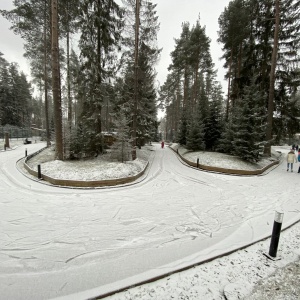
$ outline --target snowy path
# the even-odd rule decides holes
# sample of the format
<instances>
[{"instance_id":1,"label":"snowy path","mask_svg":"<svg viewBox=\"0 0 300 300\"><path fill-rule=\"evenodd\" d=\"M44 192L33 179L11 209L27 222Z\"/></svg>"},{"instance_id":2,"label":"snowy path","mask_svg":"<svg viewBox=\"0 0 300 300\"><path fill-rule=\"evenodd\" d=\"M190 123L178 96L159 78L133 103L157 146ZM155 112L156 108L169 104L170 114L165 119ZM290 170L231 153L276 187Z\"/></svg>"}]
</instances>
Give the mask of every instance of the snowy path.
<instances>
[{"instance_id":1,"label":"snowy path","mask_svg":"<svg viewBox=\"0 0 300 300\"><path fill-rule=\"evenodd\" d=\"M285 162L265 176L251 177L238 177L202 172L184 166L170 149L162 149L157 145L155 156L145 179L140 183L127 187L92 190L69 189L40 184L23 176L15 167L16 160L23 156L25 147L20 147L13 151L0 152L0 299L47 299L76 293L80 299L80 292L91 289L97 294L152 276L156 276L214 256L252 242L271 233L275 209L282 209L284 213L284 227L299 218L299 174L287 172ZM39 150L40 144L27 145L29 153Z\"/></svg>"}]
</instances>

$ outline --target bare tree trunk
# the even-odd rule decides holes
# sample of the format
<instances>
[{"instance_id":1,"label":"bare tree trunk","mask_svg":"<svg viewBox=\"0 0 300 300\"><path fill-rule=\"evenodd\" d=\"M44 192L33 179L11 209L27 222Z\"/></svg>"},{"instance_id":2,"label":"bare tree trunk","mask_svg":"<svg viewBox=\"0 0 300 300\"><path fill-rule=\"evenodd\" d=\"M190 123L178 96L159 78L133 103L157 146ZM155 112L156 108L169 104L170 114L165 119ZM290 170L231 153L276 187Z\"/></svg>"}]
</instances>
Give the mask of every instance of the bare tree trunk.
<instances>
[{"instance_id":1,"label":"bare tree trunk","mask_svg":"<svg viewBox=\"0 0 300 300\"><path fill-rule=\"evenodd\" d=\"M48 91L48 80L47 61L48 52L47 49L48 49L47 44L47 1L45 1L44 14L44 88L45 108L45 120L46 134L47 148L51 145L50 141L51 137L50 133L49 116L49 110Z\"/></svg>"},{"instance_id":2,"label":"bare tree trunk","mask_svg":"<svg viewBox=\"0 0 300 300\"><path fill-rule=\"evenodd\" d=\"M52 86L54 106L55 126L55 151L56 151L55 155L57 160L63 160L63 146L62 123L62 115L61 104L60 81L59 55L58 30L58 4L57 0L52 0L51 6L52 18L52 78Z\"/></svg>"},{"instance_id":3,"label":"bare tree trunk","mask_svg":"<svg viewBox=\"0 0 300 300\"><path fill-rule=\"evenodd\" d=\"M72 108L71 89L71 85L70 80L71 80L70 75L70 44L69 46L70 41L69 24L69 11L68 0L67 3L67 19L68 17L67 25L68 29L67 27L67 84L68 102L68 120L69 130L71 134L72 124L72 113L73 115Z\"/></svg>"},{"instance_id":4,"label":"bare tree trunk","mask_svg":"<svg viewBox=\"0 0 300 300\"><path fill-rule=\"evenodd\" d=\"M45 46L44 51L44 89L45 107L45 117L46 135L47 147L49 147L51 143L50 142L50 135L49 116L49 112L48 93L48 82L47 63L47 43L46 30L45 28L44 35L44 42Z\"/></svg>"},{"instance_id":5,"label":"bare tree trunk","mask_svg":"<svg viewBox=\"0 0 300 300\"><path fill-rule=\"evenodd\" d=\"M136 153L136 149L137 129L137 124L138 102L138 73L139 65L138 67L139 49L139 29L140 17L139 19L140 11L140 0L136 0L136 4L135 29L135 49L134 76L134 105L133 110L132 131L132 159L135 160L137 156Z\"/></svg>"},{"instance_id":6,"label":"bare tree trunk","mask_svg":"<svg viewBox=\"0 0 300 300\"><path fill-rule=\"evenodd\" d=\"M277 61L278 45L279 33L280 13L279 9L280 1L276 0L275 7L275 22L274 41L272 55L271 67L270 76L269 97L268 102L268 110L267 123L266 138L267 144L265 145L264 152L265 155L271 156L271 149L272 135L273 119L274 101L275 79L275 74Z\"/></svg>"},{"instance_id":7,"label":"bare tree trunk","mask_svg":"<svg viewBox=\"0 0 300 300\"><path fill-rule=\"evenodd\" d=\"M99 92L96 94L97 99L98 98L96 101L95 113L96 117L96 122L95 127L97 134L102 134L102 108L101 93ZM99 24L97 27L97 62L98 66L101 66L102 62L101 49L101 29ZM102 80L100 72L98 68L97 74L97 78L98 92L101 88ZM101 13L102 8L101 4L101 0L97 0L97 10L98 16L100 19L101 15L100 11ZM100 150L103 151L103 149Z\"/></svg>"}]
</instances>

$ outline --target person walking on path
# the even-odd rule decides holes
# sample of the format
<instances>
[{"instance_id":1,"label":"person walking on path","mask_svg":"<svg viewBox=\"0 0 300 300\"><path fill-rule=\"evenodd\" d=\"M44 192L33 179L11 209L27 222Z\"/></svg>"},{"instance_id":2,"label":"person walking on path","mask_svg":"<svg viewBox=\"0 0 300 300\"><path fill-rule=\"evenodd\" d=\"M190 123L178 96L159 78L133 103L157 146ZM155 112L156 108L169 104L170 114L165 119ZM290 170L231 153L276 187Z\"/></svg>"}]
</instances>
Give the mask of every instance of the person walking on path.
<instances>
[{"instance_id":1,"label":"person walking on path","mask_svg":"<svg viewBox=\"0 0 300 300\"><path fill-rule=\"evenodd\" d=\"M162 141L161 144L161 148L164 148L164 141Z\"/></svg>"},{"instance_id":2,"label":"person walking on path","mask_svg":"<svg viewBox=\"0 0 300 300\"><path fill-rule=\"evenodd\" d=\"M291 164L291 172L293 172L293 163L296 162L297 162L296 156L293 149L291 149L288 154L287 157L287 171L289 171L289 167Z\"/></svg>"}]
</instances>

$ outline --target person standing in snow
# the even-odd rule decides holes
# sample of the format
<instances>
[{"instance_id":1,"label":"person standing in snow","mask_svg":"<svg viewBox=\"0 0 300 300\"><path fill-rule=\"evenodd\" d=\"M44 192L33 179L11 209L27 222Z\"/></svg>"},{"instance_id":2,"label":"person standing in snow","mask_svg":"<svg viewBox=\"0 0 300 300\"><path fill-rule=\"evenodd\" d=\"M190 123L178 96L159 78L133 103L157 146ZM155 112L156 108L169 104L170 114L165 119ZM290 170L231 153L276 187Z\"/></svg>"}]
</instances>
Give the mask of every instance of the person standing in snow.
<instances>
[{"instance_id":1,"label":"person standing in snow","mask_svg":"<svg viewBox=\"0 0 300 300\"><path fill-rule=\"evenodd\" d=\"M289 171L289 165L291 165L291 172L293 172L293 163L296 162L297 162L296 156L293 149L291 149L287 156L287 171Z\"/></svg>"},{"instance_id":2,"label":"person standing in snow","mask_svg":"<svg viewBox=\"0 0 300 300\"><path fill-rule=\"evenodd\" d=\"M298 151L298 162L300 162L300 148ZM299 164L298 173L300 173L300 166Z\"/></svg>"},{"instance_id":3,"label":"person standing in snow","mask_svg":"<svg viewBox=\"0 0 300 300\"><path fill-rule=\"evenodd\" d=\"M162 141L161 144L161 148L164 148L164 141Z\"/></svg>"}]
</instances>

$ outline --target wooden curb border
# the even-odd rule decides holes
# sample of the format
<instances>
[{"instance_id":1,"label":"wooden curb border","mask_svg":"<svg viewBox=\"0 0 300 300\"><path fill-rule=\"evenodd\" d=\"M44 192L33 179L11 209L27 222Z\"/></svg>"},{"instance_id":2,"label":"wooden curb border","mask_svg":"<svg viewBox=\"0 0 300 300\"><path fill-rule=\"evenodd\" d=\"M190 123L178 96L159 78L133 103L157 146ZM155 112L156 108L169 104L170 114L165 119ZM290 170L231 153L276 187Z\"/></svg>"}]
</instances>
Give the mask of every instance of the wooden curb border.
<instances>
[{"instance_id":1,"label":"wooden curb border","mask_svg":"<svg viewBox=\"0 0 300 300\"><path fill-rule=\"evenodd\" d=\"M94 188L97 187L113 186L127 184L132 182L136 180L144 174L149 164L149 162L148 161L145 167L141 172L134 176L115 179L103 180L88 181L74 180L60 179L56 179L46 175L42 174L41 173L42 179L54 185L68 187ZM38 177L38 172L29 167L28 163L26 162L47 148L46 146L38 151L26 157L24 163L24 167L28 173L32 175L33 176Z\"/></svg>"},{"instance_id":2,"label":"wooden curb border","mask_svg":"<svg viewBox=\"0 0 300 300\"><path fill-rule=\"evenodd\" d=\"M190 166L195 167L193 168L201 169L207 171L215 172L220 173L234 175L259 175L263 173L268 169L275 165L279 164L280 160L277 160L273 162L261 169L253 170L248 170L230 169L218 167L209 166L201 164L198 164L190 161L185 158L176 150L171 147L168 147L172 150L178 155L181 160Z\"/></svg>"}]
</instances>

